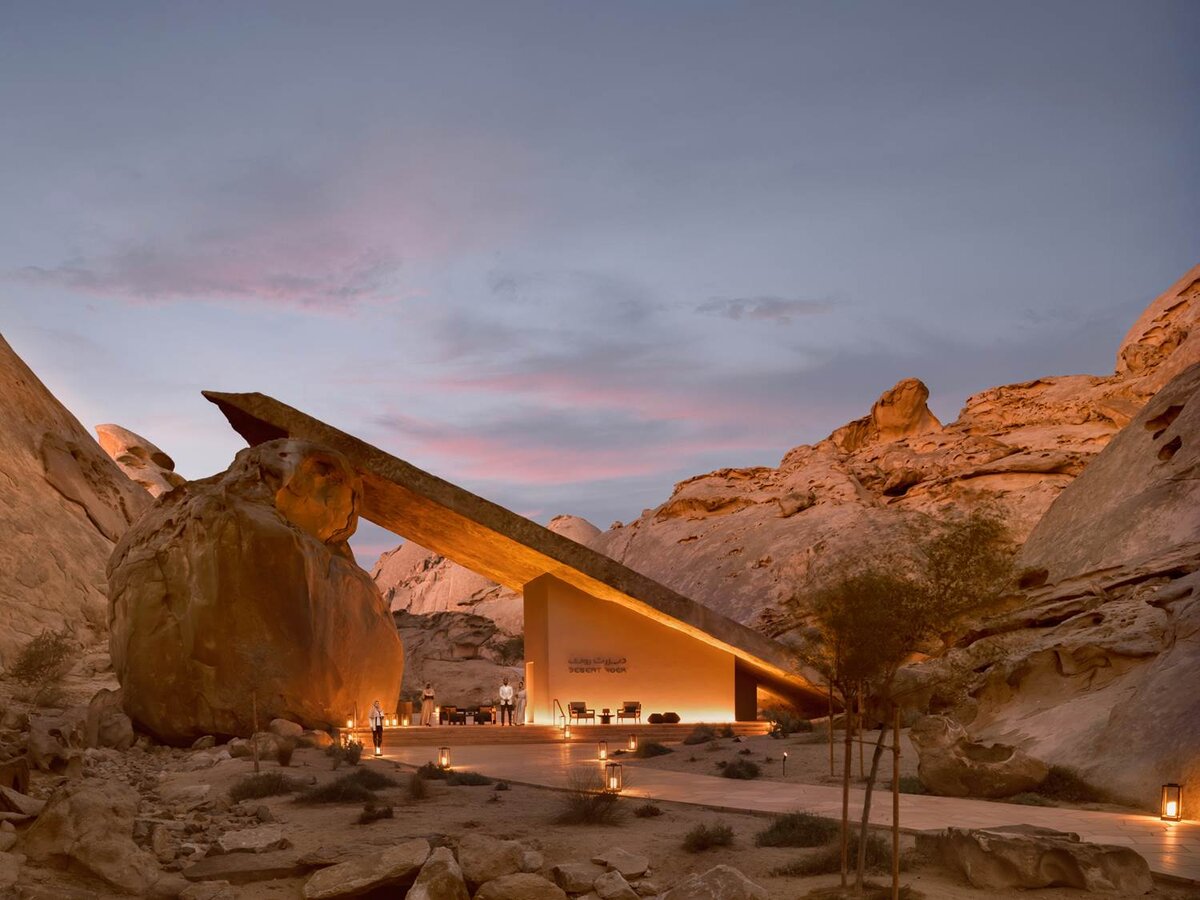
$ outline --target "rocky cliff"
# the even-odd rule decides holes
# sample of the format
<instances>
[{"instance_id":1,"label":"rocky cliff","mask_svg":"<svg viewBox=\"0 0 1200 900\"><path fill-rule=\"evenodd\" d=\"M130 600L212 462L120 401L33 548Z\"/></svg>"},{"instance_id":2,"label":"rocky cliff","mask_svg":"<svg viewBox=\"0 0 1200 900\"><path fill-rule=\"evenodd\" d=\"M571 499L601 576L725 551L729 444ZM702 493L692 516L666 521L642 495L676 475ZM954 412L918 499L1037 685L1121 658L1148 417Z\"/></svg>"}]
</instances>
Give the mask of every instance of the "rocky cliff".
<instances>
[{"instance_id":1,"label":"rocky cliff","mask_svg":"<svg viewBox=\"0 0 1200 900\"><path fill-rule=\"evenodd\" d=\"M17 648L44 629L68 629L85 645L106 634L107 611L105 566L115 543L152 498L123 474L84 428L47 389L0 336L0 668Z\"/></svg>"}]
</instances>

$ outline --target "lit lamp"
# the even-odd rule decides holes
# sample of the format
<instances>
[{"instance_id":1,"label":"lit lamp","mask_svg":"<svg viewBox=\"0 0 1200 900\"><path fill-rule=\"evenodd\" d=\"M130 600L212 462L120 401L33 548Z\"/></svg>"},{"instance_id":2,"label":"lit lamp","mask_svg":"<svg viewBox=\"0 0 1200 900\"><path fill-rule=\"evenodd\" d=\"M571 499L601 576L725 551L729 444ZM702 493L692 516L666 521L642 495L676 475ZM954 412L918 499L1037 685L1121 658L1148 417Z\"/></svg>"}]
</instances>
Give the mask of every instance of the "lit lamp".
<instances>
[{"instance_id":1,"label":"lit lamp","mask_svg":"<svg viewBox=\"0 0 1200 900\"><path fill-rule=\"evenodd\" d=\"M409 717L405 716L402 721L402 725L405 727L409 726Z\"/></svg>"},{"instance_id":2,"label":"lit lamp","mask_svg":"<svg viewBox=\"0 0 1200 900\"><path fill-rule=\"evenodd\" d=\"M603 762L608 760L608 746L606 741L600 741L598 744L598 759Z\"/></svg>"},{"instance_id":3,"label":"lit lamp","mask_svg":"<svg viewBox=\"0 0 1200 900\"><path fill-rule=\"evenodd\" d=\"M784 751L782 755L782 774L786 776L786 767L788 756L788 752Z\"/></svg>"},{"instance_id":4,"label":"lit lamp","mask_svg":"<svg viewBox=\"0 0 1200 900\"><path fill-rule=\"evenodd\" d=\"M348 718L346 724L347 729L354 729L354 718Z\"/></svg>"},{"instance_id":5,"label":"lit lamp","mask_svg":"<svg viewBox=\"0 0 1200 900\"><path fill-rule=\"evenodd\" d=\"M604 788L605 792L612 793L619 793L622 789L623 780L621 764L609 762L605 765Z\"/></svg>"},{"instance_id":6,"label":"lit lamp","mask_svg":"<svg viewBox=\"0 0 1200 900\"><path fill-rule=\"evenodd\" d=\"M564 723L563 730L563 740L571 740L571 732L569 724Z\"/></svg>"},{"instance_id":7,"label":"lit lamp","mask_svg":"<svg viewBox=\"0 0 1200 900\"><path fill-rule=\"evenodd\" d=\"M451 753L449 747L442 747L439 749L438 760L438 765L440 769L447 770L451 768Z\"/></svg>"},{"instance_id":8,"label":"lit lamp","mask_svg":"<svg viewBox=\"0 0 1200 900\"><path fill-rule=\"evenodd\" d=\"M1179 784L1171 783L1162 785L1160 818L1164 821L1182 821L1182 788Z\"/></svg>"},{"instance_id":9,"label":"lit lamp","mask_svg":"<svg viewBox=\"0 0 1200 900\"><path fill-rule=\"evenodd\" d=\"M631 733L628 739L628 750L632 752L637 750L637 744L638 744L636 735Z\"/></svg>"}]
</instances>

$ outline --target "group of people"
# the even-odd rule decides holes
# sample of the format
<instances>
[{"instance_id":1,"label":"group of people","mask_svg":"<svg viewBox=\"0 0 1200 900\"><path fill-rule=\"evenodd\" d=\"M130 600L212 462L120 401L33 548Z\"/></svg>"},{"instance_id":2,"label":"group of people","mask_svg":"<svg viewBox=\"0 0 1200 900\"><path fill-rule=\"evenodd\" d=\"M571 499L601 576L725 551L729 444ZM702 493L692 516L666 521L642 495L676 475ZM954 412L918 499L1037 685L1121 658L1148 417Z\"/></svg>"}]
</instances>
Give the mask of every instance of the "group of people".
<instances>
[{"instance_id":1,"label":"group of people","mask_svg":"<svg viewBox=\"0 0 1200 900\"><path fill-rule=\"evenodd\" d=\"M505 676L499 689L498 720L500 725L524 725L526 716L527 692L524 681L520 680L515 688L510 683L510 679ZM420 725L429 726L434 725L435 705L435 692L431 682L426 682L421 697Z\"/></svg>"}]
</instances>

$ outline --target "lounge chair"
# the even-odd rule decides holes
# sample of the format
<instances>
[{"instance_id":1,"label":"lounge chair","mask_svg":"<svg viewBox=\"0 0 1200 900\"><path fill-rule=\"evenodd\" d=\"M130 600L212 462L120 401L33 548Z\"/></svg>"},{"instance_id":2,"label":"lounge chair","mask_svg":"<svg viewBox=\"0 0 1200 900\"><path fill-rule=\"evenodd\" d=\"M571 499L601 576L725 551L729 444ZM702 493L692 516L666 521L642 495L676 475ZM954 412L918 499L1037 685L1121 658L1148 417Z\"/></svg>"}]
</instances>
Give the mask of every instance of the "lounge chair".
<instances>
[{"instance_id":1,"label":"lounge chair","mask_svg":"<svg viewBox=\"0 0 1200 900\"><path fill-rule=\"evenodd\" d=\"M623 706L616 714L618 724L624 719L632 719L639 724L642 710L641 703L637 701L624 701Z\"/></svg>"},{"instance_id":2,"label":"lounge chair","mask_svg":"<svg viewBox=\"0 0 1200 900\"><path fill-rule=\"evenodd\" d=\"M595 710L586 707L586 702L580 701L573 701L568 703L568 709L571 720L577 723L586 719L595 722Z\"/></svg>"}]
</instances>

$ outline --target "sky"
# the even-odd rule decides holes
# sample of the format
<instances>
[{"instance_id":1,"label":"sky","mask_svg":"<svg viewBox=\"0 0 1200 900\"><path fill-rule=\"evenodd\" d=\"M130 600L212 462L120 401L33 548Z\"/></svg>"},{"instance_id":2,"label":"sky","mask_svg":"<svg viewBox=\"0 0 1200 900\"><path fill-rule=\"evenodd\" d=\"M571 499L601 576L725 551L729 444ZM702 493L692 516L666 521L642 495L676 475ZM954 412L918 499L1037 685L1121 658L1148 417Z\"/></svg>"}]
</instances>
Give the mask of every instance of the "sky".
<instances>
[{"instance_id":1,"label":"sky","mask_svg":"<svg viewBox=\"0 0 1200 900\"><path fill-rule=\"evenodd\" d=\"M905 376L927 382L934 412L948 422L973 391L1045 375L1111 372L1117 345L1142 308L1200 260L1199 3L1182 0L989 2L283 3L6 2L0 5L0 332L84 425L117 422L160 445L189 479L221 471L243 444L200 390L263 391L542 523L563 512L583 516L603 528L663 502L677 480L724 466L775 465L790 447L820 440ZM365 565L398 539L367 523L352 543Z\"/></svg>"}]
</instances>

